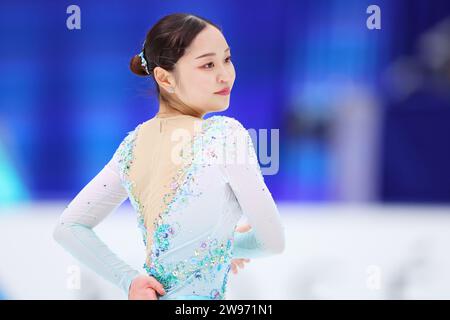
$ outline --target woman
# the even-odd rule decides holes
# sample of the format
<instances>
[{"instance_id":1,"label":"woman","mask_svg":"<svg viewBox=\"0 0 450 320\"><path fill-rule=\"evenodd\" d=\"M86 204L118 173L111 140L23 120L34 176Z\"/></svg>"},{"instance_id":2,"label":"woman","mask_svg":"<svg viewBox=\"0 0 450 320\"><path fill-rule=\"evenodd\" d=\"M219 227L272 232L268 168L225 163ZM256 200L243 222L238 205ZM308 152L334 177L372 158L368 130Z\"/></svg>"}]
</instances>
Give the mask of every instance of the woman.
<instances>
[{"instance_id":1,"label":"woman","mask_svg":"<svg viewBox=\"0 0 450 320\"><path fill-rule=\"evenodd\" d=\"M63 212L54 231L54 239L81 261L118 286L132 299L224 299L228 275L231 267L235 271L251 258L281 253L284 249L284 231L276 205L264 182L251 139L246 129L234 118L223 116L202 117L207 113L227 110L236 72L230 59L230 49L219 27L204 18L188 14L173 14L164 17L154 25L148 33L141 53L132 58L130 68L135 74L154 78L160 104L159 111L154 117L140 124L127 134L108 163L81 191ZM128 197L136 212L146 250L145 275L132 268L113 253L91 230ZM234 228L243 214L247 217L249 224Z\"/></svg>"}]
</instances>

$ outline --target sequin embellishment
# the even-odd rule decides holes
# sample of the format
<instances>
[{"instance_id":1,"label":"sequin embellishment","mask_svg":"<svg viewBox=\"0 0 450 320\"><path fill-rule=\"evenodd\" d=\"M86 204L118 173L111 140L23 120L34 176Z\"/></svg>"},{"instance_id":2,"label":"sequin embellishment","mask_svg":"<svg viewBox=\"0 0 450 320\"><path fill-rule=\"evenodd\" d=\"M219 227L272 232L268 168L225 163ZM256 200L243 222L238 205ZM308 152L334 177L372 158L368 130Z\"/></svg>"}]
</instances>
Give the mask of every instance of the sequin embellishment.
<instances>
[{"instance_id":1,"label":"sequin embellishment","mask_svg":"<svg viewBox=\"0 0 450 320\"><path fill-rule=\"evenodd\" d=\"M199 163L195 161L197 153L203 151L204 145L214 147L211 143L215 138L214 134L218 134L211 129L214 122L210 121L204 121L200 132L196 132L192 140L192 153L185 153L180 155L186 165L178 170L170 185L173 192L165 195L165 210L161 213L160 218L155 225L154 239L151 252L150 265L144 264L144 269L162 283L167 290L176 286L182 281L186 281L190 279L204 277L208 270L208 265L212 266L218 263L218 272L223 267L222 264L229 264L231 257L231 244L232 240L228 239L228 245L225 251L223 243L219 248L219 252L215 247L218 246L217 239L213 239L208 243L203 241L190 259L186 259L174 264L163 263L160 259L160 255L170 249L170 238L176 234L176 232L167 233L167 229L171 226L164 223L164 217L172 215L176 212L181 212L184 207L188 204L190 198L202 195L195 189L195 176L200 169L204 167L207 163ZM214 269L213 274L217 273Z\"/></svg>"},{"instance_id":2,"label":"sequin embellishment","mask_svg":"<svg viewBox=\"0 0 450 320\"><path fill-rule=\"evenodd\" d=\"M140 128L142 124L140 124L133 130L128 132L127 136L123 140L117 149L114 155L117 161L119 168L119 172L122 184L125 188L129 196L130 202L135 210L137 214L137 223L142 235L144 245L147 246L147 232L146 228L144 224L143 211L143 205L139 201L134 195L133 190L134 185L135 187L135 182L130 180L129 175L129 171L134 159L133 148Z\"/></svg>"},{"instance_id":3,"label":"sequin embellishment","mask_svg":"<svg viewBox=\"0 0 450 320\"><path fill-rule=\"evenodd\" d=\"M210 165L213 160L217 159L218 148L230 131L243 126L233 118L222 116L214 116L203 121L201 130L193 135L192 153L180 153L181 157L188 161L177 172L170 184L170 192L163 197L164 209L153 222L154 230L152 237L152 244L145 262L143 266L147 273L157 279L167 291L180 285L185 285L195 280L205 283L216 283L215 279L219 274L224 277L220 286L209 291L210 299L224 299L228 276L231 266L233 242L233 229L229 233L229 237L221 240L210 237L194 243L195 248L188 258L174 262L170 262L162 258L169 253L172 246L172 241L181 230L181 226L173 219L168 219L178 213L182 214L183 210L189 203L192 198L200 196L201 192L196 187L196 177L199 170ZM129 170L133 162L133 149L140 125L130 132L118 148L116 156L120 167L122 181L128 192L131 203L138 214L138 224L143 236L145 246L147 247L147 231L144 225L143 212L143 206L133 194L134 183L129 178ZM195 161L196 157L200 152L207 161L199 163ZM253 147L252 143L248 140L248 146Z\"/></svg>"}]
</instances>

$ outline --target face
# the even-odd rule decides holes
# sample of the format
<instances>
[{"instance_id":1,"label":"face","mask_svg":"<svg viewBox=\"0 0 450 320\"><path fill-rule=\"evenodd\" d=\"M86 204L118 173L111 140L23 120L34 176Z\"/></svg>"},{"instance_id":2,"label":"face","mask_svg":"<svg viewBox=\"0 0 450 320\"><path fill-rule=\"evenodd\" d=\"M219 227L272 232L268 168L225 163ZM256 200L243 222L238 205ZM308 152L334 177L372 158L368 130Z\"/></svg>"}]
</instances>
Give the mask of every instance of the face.
<instances>
[{"instance_id":1,"label":"face","mask_svg":"<svg viewBox=\"0 0 450 320\"><path fill-rule=\"evenodd\" d=\"M185 54L179 59L175 66L174 75L176 80L175 89L175 94L182 102L204 114L211 112L226 110L228 108L230 100L230 93L224 94L215 93L226 88L231 92L235 79L235 70L232 62L230 49L222 33L213 26L209 25L197 35L189 47L185 50Z\"/></svg>"}]
</instances>

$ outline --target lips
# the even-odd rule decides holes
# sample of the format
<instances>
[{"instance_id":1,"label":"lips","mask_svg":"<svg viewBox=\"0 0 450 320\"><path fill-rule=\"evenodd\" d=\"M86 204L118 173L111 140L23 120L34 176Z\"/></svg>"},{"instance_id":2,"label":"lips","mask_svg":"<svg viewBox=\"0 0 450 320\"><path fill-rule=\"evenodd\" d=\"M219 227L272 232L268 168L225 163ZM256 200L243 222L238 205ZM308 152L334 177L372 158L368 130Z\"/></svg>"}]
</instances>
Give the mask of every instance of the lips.
<instances>
[{"instance_id":1,"label":"lips","mask_svg":"<svg viewBox=\"0 0 450 320\"><path fill-rule=\"evenodd\" d=\"M230 94L230 88L228 87L225 88L219 91L215 92L215 94L226 95Z\"/></svg>"}]
</instances>

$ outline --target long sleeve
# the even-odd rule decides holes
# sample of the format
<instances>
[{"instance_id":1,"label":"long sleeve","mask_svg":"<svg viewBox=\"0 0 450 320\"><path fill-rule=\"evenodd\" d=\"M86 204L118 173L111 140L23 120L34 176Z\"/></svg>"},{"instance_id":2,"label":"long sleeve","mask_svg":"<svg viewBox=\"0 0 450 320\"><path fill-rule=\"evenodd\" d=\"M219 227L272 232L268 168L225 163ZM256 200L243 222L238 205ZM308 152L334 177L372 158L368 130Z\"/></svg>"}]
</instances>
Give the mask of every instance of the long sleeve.
<instances>
[{"instance_id":1,"label":"long sleeve","mask_svg":"<svg viewBox=\"0 0 450 320\"><path fill-rule=\"evenodd\" d=\"M126 190L121 183L117 163L114 156L105 166L77 195L70 203L62 213L57 224L54 229L53 234L53 239L82 263L92 269L99 275L116 285L128 296L129 288L132 281L139 273L117 256L108 247L96 234L92 229L97 225L109 214L122 204L128 197Z\"/></svg>"},{"instance_id":2,"label":"long sleeve","mask_svg":"<svg viewBox=\"0 0 450 320\"><path fill-rule=\"evenodd\" d=\"M247 130L236 120L232 118L227 128L227 139L225 145L225 159L223 167L223 171L226 178L238 201L244 215L248 218L248 222L253 228L245 233L234 232L233 258L251 258L262 257L280 253L284 251L285 243L285 237L284 228L277 207L273 198L264 181L251 138Z\"/></svg>"}]
</instances>

